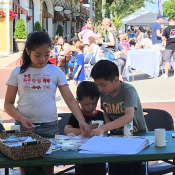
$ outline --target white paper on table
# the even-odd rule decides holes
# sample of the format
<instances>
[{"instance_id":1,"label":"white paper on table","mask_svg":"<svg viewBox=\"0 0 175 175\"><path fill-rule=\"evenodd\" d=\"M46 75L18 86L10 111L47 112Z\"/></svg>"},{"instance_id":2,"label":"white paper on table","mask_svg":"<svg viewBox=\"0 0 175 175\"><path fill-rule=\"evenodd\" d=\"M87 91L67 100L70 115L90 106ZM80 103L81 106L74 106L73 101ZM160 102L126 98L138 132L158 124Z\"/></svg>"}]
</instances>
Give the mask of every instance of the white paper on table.
<instances>
[{"instance_id":1,"label":"white paper on table","mask_svg":"<svg viewBox=\"0 0 175 175\"><path fill-rule=\"evenodd\" d=\"M149 145L153 144L155 141L155 136L128 136L114 135L110 136L113 137L118 137L122 138L120 137L125 138L131 138L136 139L137 138L144 139L148 139L149 141Z\"/></svg>"},{"instance_id":2,"label":"white paper on table","mask_svg":"<svg viewBox=\"0 0 175 175\"><path fill-rule=\"evenodd\" d=\"M19 141L18 141L4 142L6 143L3 142L6 146L11 147L22 146L22 143L26 142L30 142L35 141L30 137L26 137L27 139Z\"/></svg>"},{"instance_id":3,"label":"white paper on table","mask_svg":"<svg viewBox=\"0 0 175 175\"><path fill-rule=\"evenodd\" d=\"M79 148L83 151L80 151L81 154L84 151L91 153L110 154L135 154L139 152L149 145L149 141L148 139L140 138L135 139L131 138L110 137L103 137L95 136L90 139L84 144Z\"/></svg>"}]
</instances>

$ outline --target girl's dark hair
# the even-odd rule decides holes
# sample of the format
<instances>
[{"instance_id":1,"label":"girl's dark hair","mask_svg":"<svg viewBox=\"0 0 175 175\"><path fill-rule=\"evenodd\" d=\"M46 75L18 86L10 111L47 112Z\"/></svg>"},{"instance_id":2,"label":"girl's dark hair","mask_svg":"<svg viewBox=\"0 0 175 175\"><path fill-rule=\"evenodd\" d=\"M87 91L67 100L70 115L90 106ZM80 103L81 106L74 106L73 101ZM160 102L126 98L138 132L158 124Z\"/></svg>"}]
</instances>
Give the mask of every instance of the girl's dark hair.
<instances>
[{"instance_id":1,"label":"girl's dark hair","mask_svg":"<svg viewBox=\"0 0 175 175\"><path fill-rule=\"evenodd\" d=\"M134 26L131 26L130 28L133 32L134 30Z\"/></svg>"},{"instance_id":2,"label":"girl's dark hair","mask_svg":"<svg viewBox=\"0 0 175 175\"><path fill-rule=\"evenodd\" d=\"M100 94L100 90L99 92L97 85L93 82L87 81L83 81L78 85L76 93L77 97L78 100L81 101L82 101L84 97L87 97L93 100L95 97L99 98Z\"/></svg>"},{"instance_id":3,"label":"girl's dark hair","mask_svg":"<svg viewBox=\"0 0 175 175\"><path fill-rule=\"evenodd\" d=\"M30 54L28 55L26 51L26 47L28 49L29 53L32 51L34 51L36 47L43 46L41 45L46 45L51 48L51 40L48 34L47 34L43 32L34 32L30 33L27 37L27 38L24 50L22 56L22 64L20 68L20 73L24 73L28 67L29 67L31 63ZM51 64L50 60L49 62L48 60L48 64Z\"/></svg>"},{"instance_id":4,"label":"girl's dark hair","mask_svg":"<svg viewBox=\"0 0 175 175\"><path fill-rule=\"evenodd\" d=\"M143 27L139 27L139 30L144 33L145 31Z\"/></svg>"}]
</instances>

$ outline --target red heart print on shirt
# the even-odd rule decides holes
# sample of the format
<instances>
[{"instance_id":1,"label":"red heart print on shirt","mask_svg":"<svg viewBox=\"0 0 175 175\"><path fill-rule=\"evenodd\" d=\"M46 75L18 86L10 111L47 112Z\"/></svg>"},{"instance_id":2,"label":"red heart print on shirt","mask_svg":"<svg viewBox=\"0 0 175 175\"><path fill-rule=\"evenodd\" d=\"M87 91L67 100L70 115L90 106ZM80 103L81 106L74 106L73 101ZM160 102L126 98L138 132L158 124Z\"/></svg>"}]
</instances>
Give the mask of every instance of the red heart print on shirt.
<instances>
[{"instance_id":1,"label":"red heart print on shirt","mask_svg":"<svg viewBox=\"0 0 175 175\"><path fill-rule=\"evenodd\" d=\"M43 82L46 83L47 79L46 80L44 77Z\"/></svg>"},{"instance_id":2,"label":"red heart print on shirt","mask_svg":"<svg viewBox=\"0 0 175 175\"><path fill-rule=\"evenodd\" d=\"M36 81L36 79L32 79L33 85Z\"/></svg>"},{"instance_id":3,"label":"red heart print on shirt","mask_svg":"<svg viewBox=\"0 0 175 175\"><path fill-rule=\"evenodd\" d=\"M41 83L41 79L36 80L39 82L37 83Z\"/></svg>"}]
</instances>

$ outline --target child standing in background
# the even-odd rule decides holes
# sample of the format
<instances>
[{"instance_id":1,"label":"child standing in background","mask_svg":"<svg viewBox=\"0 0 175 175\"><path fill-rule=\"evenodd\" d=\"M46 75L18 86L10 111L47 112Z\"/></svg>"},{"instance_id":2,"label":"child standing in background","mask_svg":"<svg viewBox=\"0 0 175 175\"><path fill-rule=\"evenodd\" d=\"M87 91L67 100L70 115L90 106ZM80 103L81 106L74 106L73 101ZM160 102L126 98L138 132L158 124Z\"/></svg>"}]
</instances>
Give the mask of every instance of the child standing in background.
<instances>
[{"instance_id":1,"label":"child standing in background","mask_svg":"<svg viewBox=\"0 0 175 175\"><path fill-rule=\"evenodd\" d=\"M75 62L75 66L73 72L73 77L75 86L79 86L78 85L80 82L85 80L84 65L84 57L83 50L85 46L83 42L79 41L77 41L75 45L76 51L79 54L76 57Z\"/></svg>"}]
</instances>

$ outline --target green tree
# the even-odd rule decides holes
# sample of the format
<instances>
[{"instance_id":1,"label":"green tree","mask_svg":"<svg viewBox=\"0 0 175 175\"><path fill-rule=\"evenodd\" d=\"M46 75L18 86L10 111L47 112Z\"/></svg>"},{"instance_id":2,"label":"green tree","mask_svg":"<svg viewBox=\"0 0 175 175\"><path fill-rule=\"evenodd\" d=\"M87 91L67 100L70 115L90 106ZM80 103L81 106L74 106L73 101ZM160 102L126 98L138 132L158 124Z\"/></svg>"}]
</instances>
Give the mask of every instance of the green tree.
<instances>
[{"instance_id":1,"label":"green tree","mask_svg":"<svg viewBox=\"0 0 175 175\"><path fill-rule=\"evenodd\" d=\"M98 12L97 13L101 14L103 13L105 17L111 18L115 18L114 17L118 19L118 26L120 22L120 20L119 16L121 15L121 18L128 16L138 10L139 8L144 7L145 7L145 2L154 3L155 3L156 0L106 0L106 3L100 8L94 10ZM94 0L95 2L100 4L99 1L101 2L101 0Z\"/></svg>"},{"instance_id":2,"label":"green tree","mask_svg":"<svg viewBox=\"0 0 175 175\"><path fill-rule=\"evenodd\" d=\"M100 23L102 20L102 0L93 0L94 3L95 1L95 21L96 23Z\"/></svg>"},{"instance_id":3,"label":"green tree","mask_svg":"<svg viewBox=\"0 0 175 175\"><path fill-rule=\"evenodd\" d=\"M21 17L17 22L15 26L14 39L25 39L27 35L27 32L25 31L26 29L26 25L25 27L24 21Z\"/></svg>"},{"instance_id":4,"label":"green tree","mask_svg":"<svg viewBox=\"0 0 175 175\"><path fill-rule=\"evenodd\" d=\"M36 21L34 27L34 31L42 31L41 25L40 25L39 21Z\"/></svg>"},{"instance_id":5,"label":"green tree","mask_svg":"<svg viewBox=\"0 0 175 175\"><path fill-rule=\"evenodd\" d=\"M114 26L117 26L115 27L120 28L121 26L122 19L122 15L119 15L118 18L116 13L113 18L113 22Z\"/></svg>"},{"instance_id":6,"label":"green tree","mask_svg":"<svg viewBox=\"0 0 175 175\"><path fill-rule=\"evenodd\" d=\"M168 0L170 1L165 1L163 5L163 14L167 17L174 17L175 19L175 0Z\"/></svg>"},{"instance_id":7,"label":"green tree","mask_svg":"<svg viewBox=\"0 0 175 175\"><path fill-rule=\"evenodd\" d=\"M57 27L56 35L63 36L63 27L59 24Z\"/></svg>"},{"instance_id":8,"label":"green tree","mask_svg":"<svg viewBox=\"0 0 175 175\"><path fill-rule=\"evenodd\" d=\"M102 7L103 13L105 18L111 18L111 14L113 13L113 8L109 3L105 3Z\"/></svg>"},{"instance_id":9,"label":"green tree","mask_svg":"<svg viewBox=\"0 0 175 175\"><path fill-rule=\"evenodd\" d=\"M122 18L126 17L127 16L128 16L136 11L142 7L145 7L145 2L154 3L155 3L155 0L114 0L113 3L113 4L115 7L115 11L118 15L122 15Z\"/></svg>"}]
</instances>

